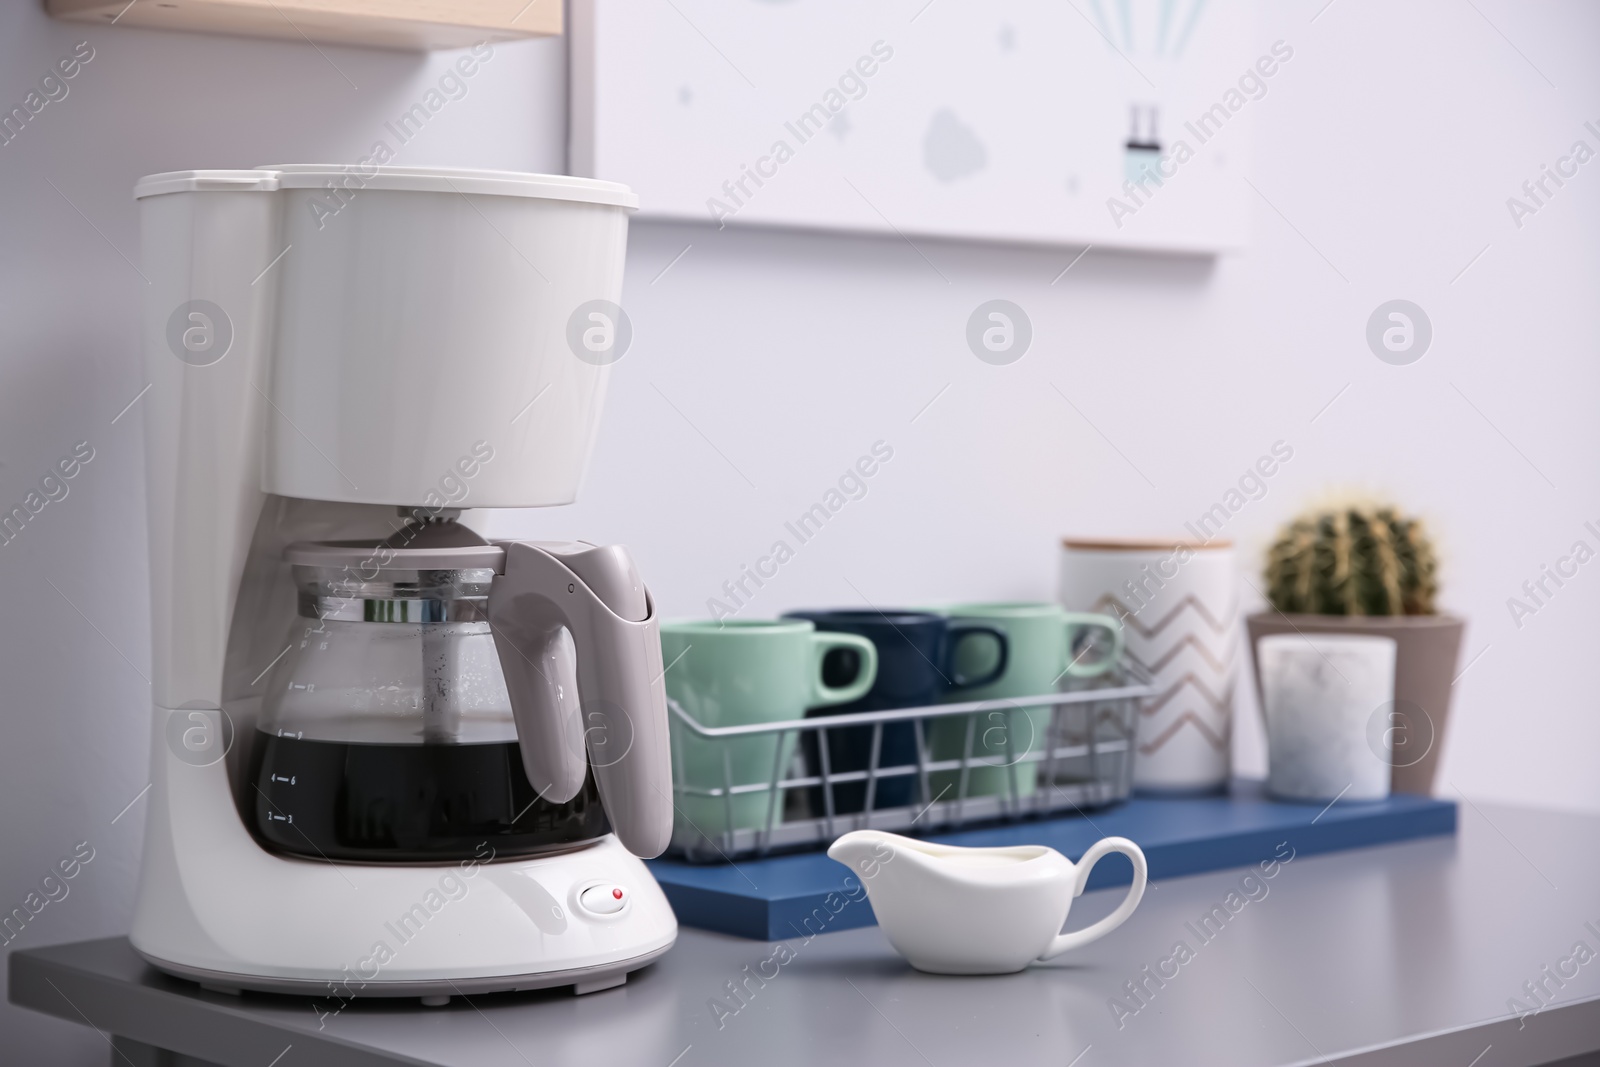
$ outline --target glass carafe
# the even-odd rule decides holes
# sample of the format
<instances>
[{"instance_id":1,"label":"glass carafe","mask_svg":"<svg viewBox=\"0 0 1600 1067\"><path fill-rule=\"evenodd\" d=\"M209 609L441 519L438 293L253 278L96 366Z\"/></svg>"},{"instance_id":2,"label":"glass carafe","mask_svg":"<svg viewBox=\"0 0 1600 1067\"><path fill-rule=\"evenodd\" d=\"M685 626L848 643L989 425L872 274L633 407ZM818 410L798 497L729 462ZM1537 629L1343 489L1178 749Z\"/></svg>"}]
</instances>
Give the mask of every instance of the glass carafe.
<instances>
[{"instance_id":1,"label":"glass carafe","mask_svg":"<svg viewBox=\"0 0 1600 1067\"><path fill-rule=\"evenodd\" d=\"M298 591L299 613L282 656L269 672L258 727L254 767L256 831L276 850L319 859L376 862L446 862L492 854L500 858L560 849L602 836L609 829L591 774L574 800L558 805L540 798L524 772L509 698L484 606L498 551L453 522L408 528L387 543L301 543L286 551Z\"/></svg>"}]
</instances>

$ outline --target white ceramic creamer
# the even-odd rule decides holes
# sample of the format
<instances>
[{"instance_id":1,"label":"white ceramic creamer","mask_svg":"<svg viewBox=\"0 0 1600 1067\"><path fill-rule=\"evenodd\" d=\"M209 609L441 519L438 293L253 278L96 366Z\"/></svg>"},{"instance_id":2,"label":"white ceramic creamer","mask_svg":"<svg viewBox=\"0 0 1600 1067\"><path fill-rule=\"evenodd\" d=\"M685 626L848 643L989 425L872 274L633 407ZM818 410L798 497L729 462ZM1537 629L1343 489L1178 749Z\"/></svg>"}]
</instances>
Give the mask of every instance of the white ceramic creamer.
<instances>
[{"instance_id":1,"label":"white ceramic creamer","mask_svg":"<svg viewBox=\"0 0 1600 1067\"><path fill-rule=\"evenodd\" d=\"M1093 844L1076 865L1054 849L1037 845L967 849L871 830L843 834L829 849L828 856L851 867L861 877L880 925L894 947L918 970L939 974L966 975L1011 973L1096 940L1122 924L1138 906L1147 882L1147 862L1140 848L1127 838L1107 837ZM1081 894L1095 861L1114 851L1130 857L1135 872L1129 892L1114 912L1083 930L1060 933L1073 900Z\"/></svg>"}]
</instances>

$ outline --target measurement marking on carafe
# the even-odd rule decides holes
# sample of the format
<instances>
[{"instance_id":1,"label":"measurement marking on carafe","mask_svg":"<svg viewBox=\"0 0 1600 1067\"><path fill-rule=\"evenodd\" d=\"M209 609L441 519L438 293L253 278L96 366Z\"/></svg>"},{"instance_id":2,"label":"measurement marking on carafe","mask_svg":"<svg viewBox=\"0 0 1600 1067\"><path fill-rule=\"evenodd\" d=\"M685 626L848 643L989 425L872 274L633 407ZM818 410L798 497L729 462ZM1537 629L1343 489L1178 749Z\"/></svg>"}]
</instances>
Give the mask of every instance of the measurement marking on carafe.
<instances>
[{"instance_id":1,"label":"measurement marking on carafe","mask_svg":"<svg viewBox=\"0 0 1600 1067\"><path fill-rule=\"evenodd\" d=\"M293 641L283 649L271 663L250 682L251 686L256 685L289 650L293 647Z\"/></svg>"},{"instance_id":2,"label":"measurement marking on carafe","mask_svg":"<svg viewBox=\"0 0 1600 1067\"><path fill-rule=\"evenodd\" d=\"M296 776L291 775L287 777L278 775L272 772L269 776L271 781L292 785L296 784Z\"/></svg>"},{"instance_id":3,"label":"measurement marking on carafe","mask_svg":"<svg viewBox=\"0 0 1600 1067\"><path fill-rule=\"evenodd\" d=\"M514 424L550 389L553 383L547 383L544 387L540 389L533 399L527 402L510 421Z\"/></svg>"},{"instance_id":4,"label":"measurement marking on carafe","mask_svg":"<svg viewBox=\"0 0 1600 1067\"><path fill-rule=\"evenodd\" d=\"M329 858L299 827L295 827L296 830L327 864L334 869L353 891L360 891L342 869ZM252 783L252 786L258 794L270 807L271 801L257 784ZM293 825L292 818L286 820L289 825ZM271 816L270 809L267 815Z\"/></svg>"}]
</instances>

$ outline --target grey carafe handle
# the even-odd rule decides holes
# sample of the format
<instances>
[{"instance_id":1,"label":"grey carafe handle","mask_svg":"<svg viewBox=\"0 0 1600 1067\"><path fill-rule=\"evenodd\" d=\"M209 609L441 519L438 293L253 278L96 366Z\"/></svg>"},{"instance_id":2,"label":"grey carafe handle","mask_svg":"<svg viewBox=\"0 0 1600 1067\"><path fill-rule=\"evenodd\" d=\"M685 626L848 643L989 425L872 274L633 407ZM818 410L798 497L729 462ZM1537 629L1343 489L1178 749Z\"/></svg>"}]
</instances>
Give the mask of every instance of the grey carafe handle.
<instances>
[{"instance_id":1,"label":"grey carafe handle","mask_svg":"<svg viewBox=\"0 0 1600 1067\"><path fill-rule=\"evenodd\" d=\"M667 716L658 619L630 556L622 546L596 546L579 542L499 542L506 552L504 570L490 585L488 611L529 778L536 788L548 781L547 799L562 803L578 793L585 771L584 752L571 739L580 735L614 834L631 853L646 858L661 854L670 840L673 815ZM563 630L570 634L576 663L551 653ZM578 708L571 699L574 667Z\"/></svg>"}]
</instances>

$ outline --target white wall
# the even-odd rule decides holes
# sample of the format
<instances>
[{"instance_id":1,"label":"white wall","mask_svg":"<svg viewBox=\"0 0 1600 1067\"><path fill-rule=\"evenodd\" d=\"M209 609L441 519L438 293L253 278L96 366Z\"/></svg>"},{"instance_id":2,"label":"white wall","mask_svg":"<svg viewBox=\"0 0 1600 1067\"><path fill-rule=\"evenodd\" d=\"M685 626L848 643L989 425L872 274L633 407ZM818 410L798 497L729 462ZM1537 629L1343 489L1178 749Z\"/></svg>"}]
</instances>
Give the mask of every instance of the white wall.
<instances>
[{"instance_id":1,"label":"white wall","mask_svg":"<svg viewBox=\"0 0 1600 1067\"><path fill-rule=\"evenodd\" d=\"M632 237L626 302L637 334L621 364L583 503L569 509L489 519L496 530L630 543L668 614L693 615L879 438L896 452L870 484L747 608L761 616L794 606L1050 596L1058 534L1177 534L1279 438L1296 456L1229 526L1251 571L1275 523L1330 483L1383 490L1430 518L1446 543L1445 603L1471 617L1467 656L1485 652L1461 680L1441 777L1445 791L1472 799L1600 810L1600 710L1587 669L1600 634L1600 563L1589 564L1518 630L1505 602L1580 537L1600 548L1600 462L1595 315L1600 266L1600 162L1589 164L1518 230L1504 204L1520 185L1600 124L1600 10L1585 4L1411 3L1307 0L1265 12L1261 40L1288 39L1297 52L1260 103L1251 179L1260 190L1250 251L1216 261L1091 252L1054 286L1050 283L1076 252L917 242L923 256L900 240L639 224ZM435 80L450 56L429 57L56 24L27 4L0 7L0 103L8 109L79 40L91 40L96 57L0 156L0 381L0 499L9 507L78 441L90 441L96 457L0 556L8 609L0 630L0 670L8 688L0 750L0 910L9 910L82 840L96 856L10 947L118 934L128 927L143 805L112 821L145 785L147 636L139 409L110 422L139 390L134 179L164 169L355 159ZM504 46L398 161L539 170L563 167L565 68L559 41ZM1034 350L1010 368L984 366L964 347L964 320L979 302L999 295L1023 305L1035 324ZM81 1028L0 1007L13 1062L103 1063L104 1041ZM1409 368L1380 364L1362 339L1369 312L1394 296L1421 303L1435 324L1433 350ZM1259 730L1241 713L1240 766L1261 768ZM974 41L999 31L963 5L936 5L924 18L974 18Z\"/></svg>"}]
</instances>

